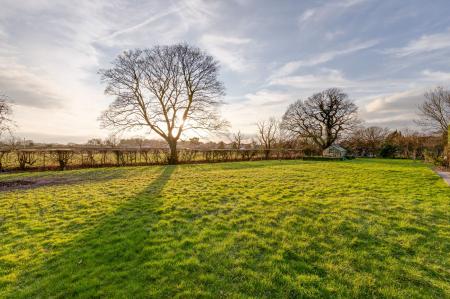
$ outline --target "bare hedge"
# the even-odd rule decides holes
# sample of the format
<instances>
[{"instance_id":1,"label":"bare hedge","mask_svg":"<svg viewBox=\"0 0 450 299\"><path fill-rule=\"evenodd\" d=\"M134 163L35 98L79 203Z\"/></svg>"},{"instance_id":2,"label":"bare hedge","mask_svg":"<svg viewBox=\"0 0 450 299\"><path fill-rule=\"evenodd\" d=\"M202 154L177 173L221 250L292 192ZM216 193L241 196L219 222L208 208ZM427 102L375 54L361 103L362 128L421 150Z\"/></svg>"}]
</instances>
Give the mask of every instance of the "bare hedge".
<instances>
[{"instance_id":1,"label":"bare hedge","mask_svg":"<svg viewBox=\"0 0 450 299\"><path fill-rule=\"evenodd\" d=\"M66 148L28 148L16 149L0 148L0 171L13 170L47 170L56 169L63 170L67 169L101 167L116 166L163 165L168 163L170 153L169 149L161 148L121 148L113 147L109 148L103 147L68 147ZM304 157L304 150L292 149L274 149L270 150L256 149L218 149L208 150L186 149L178 149L179 164L188 163L215 163L220 162L245 161L275 159L299 159Z\"/></svg>"}]
</instances>

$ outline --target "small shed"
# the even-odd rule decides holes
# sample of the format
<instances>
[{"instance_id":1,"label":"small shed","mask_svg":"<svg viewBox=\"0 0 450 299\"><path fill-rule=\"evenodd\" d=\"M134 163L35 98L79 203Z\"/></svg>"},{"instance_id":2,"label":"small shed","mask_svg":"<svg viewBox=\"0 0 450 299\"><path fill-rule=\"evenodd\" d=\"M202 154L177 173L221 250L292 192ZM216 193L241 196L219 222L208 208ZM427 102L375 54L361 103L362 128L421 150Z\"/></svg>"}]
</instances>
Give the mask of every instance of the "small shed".
<instances>
[{"instance_id":1,"label":"small shed","mask_svg":"<svg viewBox=\"0 0 450 299\"><path fill-rule=\"evenodd\" d=\"M342 158L346 156L347 152L347 150L342 147L338 145L331 145L323 151L322 155L325 157L333 157Z\"/></svg>"}]
</instances>

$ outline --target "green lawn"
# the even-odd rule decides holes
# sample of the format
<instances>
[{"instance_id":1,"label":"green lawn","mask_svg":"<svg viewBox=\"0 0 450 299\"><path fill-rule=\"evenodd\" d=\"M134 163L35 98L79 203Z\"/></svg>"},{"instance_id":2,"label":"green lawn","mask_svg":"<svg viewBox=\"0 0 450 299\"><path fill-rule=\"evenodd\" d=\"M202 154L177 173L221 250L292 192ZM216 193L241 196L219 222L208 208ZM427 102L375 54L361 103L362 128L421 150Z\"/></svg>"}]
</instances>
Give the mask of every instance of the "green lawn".
<instances>
[{"instance_id":1,"label":"green lawn","mask_svg":"<svg viewBox=\"0 0 450 299\"><path fill-rule=\"evenodd\" d=\"M146 297L265 297L270 298L325 297L450 298L450 188L425 165L419 162L384 160L354 160L342 162L273 161L171 166L109 168L54 172L0 175L0 182L22 179L42 180L47 183L35 188L0 191L0 297L22 298L115 297L141 298ZM53 185L47 184L54 179L61 180Z\"/></svg>"}]
</instances>

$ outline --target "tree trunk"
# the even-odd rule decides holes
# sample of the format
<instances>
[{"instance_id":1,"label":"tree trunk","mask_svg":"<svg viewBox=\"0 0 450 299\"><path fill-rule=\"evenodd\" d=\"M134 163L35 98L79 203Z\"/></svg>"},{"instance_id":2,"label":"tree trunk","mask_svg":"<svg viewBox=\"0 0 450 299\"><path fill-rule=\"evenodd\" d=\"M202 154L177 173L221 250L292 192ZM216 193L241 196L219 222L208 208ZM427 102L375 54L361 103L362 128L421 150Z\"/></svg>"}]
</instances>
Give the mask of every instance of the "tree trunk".
<instances>
[{"instance_id":1,"label":"tree trunk","mask_svg":"<svg viewBox=\"0 0 450 299\"><path fill-rule=\"evenodd\" d=\"M265 148L264 153L265 160L268 160L270 155L270 149L266 149Z\"/></svg>"},{"instance_id":2,"label":"tree trunk","mask_svg":"<svg viewBox=\"0 0 450 299\"><path fill-rule=\"evenodd\" d=\"M175 140L169 140L168 143L170 151L168 162L169 165L173 165L178 164L178 158L177 145L177 141Z\"/></svg>"}]
</instances>

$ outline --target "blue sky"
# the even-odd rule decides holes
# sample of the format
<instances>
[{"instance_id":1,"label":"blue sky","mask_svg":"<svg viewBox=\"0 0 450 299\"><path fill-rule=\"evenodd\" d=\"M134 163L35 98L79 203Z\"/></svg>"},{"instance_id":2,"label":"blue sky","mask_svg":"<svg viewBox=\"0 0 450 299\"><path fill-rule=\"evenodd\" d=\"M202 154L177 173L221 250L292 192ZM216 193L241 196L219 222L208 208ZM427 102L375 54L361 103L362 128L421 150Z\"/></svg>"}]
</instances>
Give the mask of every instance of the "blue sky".
<instances>
[{"instance_id":1,"label":"blue sky","mask_svg":"<svg viewBox=\"0 0 450 299\"><path fill-rule=\"evenodd\" d=\"M92 137L105 137L109 132L100 129L97 118L113 99L105 96L97 72L99 68L105 68L124 49L185 42L201 47L221 62L220 76L226 87L225 105L221 109L223 116L231 122L233 131L240 130L249 134L254 133L256 121L272 117L281 117L288 105L294 101L329 87L340 87L359 105L361 118L369 125L402 128L413 128L418 106L423 99L424 91L438 85L448 86L450 82L450 1L394 0L276 1L241 0L227 1L138 1L105 0L95 1L30 1L0 0L0 93L6 94L13 102L18 135L41 141L84 141Z\"/></svg>"}]
</instances>

